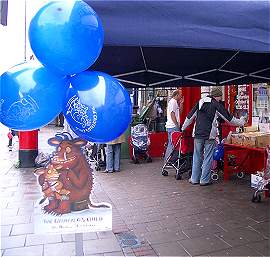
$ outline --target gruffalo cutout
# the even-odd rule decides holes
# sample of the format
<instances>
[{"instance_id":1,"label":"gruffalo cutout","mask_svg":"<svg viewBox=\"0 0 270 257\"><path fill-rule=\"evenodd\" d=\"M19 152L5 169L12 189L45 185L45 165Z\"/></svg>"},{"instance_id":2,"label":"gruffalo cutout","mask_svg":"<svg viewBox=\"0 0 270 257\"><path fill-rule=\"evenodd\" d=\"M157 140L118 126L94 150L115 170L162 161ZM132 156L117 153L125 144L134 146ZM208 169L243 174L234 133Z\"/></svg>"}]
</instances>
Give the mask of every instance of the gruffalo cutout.
<instances>
[{"instance_id":1,"label":"gruffalo cutout","mask_svg":"<svg viewBox=\"0 0 270 257\"><path fill-rule=\"evenodd\" d=\"M90 208L109 208L109 206L102 204L98 205L91 203L90 196L93 186L93 177L92 170L85 157L81 149L81 147L85 146L87 142L81 139L73 139L69 133L65 132L56 134L55 137L49 139L48 142L51 145L56 147L56 151L52 155L48 164L44 167L36 169L35 172L38 177L38 181L41 186L44 198L39 202L42 203L48 198L48 204L44 207L44 211L51 214L60 215L72 212L73 211L78 211Z\"/></svg>"}]
</instances>

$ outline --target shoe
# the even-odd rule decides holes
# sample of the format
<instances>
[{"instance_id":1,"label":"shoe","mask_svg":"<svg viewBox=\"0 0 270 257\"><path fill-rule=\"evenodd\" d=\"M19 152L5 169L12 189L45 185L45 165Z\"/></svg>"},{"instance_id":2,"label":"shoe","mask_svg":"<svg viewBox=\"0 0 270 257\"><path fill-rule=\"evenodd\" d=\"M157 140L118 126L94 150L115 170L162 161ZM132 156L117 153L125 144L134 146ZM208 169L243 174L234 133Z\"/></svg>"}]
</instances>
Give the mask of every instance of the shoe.
<instances>
[{"instance_id":1,"label":"shoe","mask_svg":"<svg viewBox=\"0 0 270 257\"><path fill-rule=\"evenodd\" d=\"M105 173L113 173L113 171L111 170L105 170L101 172Z\"/></svg>"},{"instance_id":2,"label":"shoe","mask_svg":"<svg viewBox=\"0 0 270 257\"><path fill-rule=\"evenodd\" d=\"M114 170L114 172L120 172L120 170Z\"/></svg>"},{"instance_id":3,"label":"shoe","mask_svg":"<svg viewBox=\"0 0 270 257\"><path fill-rule=\"evenodd\" d=\"M191 178L188 180L190 184L191 183L192 185L196 185L200 183L198 182L192 182Z\"/></svg>"},{"instance_id":4,"label":"shoe","mask_svg":"<svg viewBox=\"0 0 270 257\"><path fill-rule=\"evenodd\" d=\"M200 183L200 186L206 186L214 184L211 182L206 182L208 183Z\"/></svg>"}]
</instances>

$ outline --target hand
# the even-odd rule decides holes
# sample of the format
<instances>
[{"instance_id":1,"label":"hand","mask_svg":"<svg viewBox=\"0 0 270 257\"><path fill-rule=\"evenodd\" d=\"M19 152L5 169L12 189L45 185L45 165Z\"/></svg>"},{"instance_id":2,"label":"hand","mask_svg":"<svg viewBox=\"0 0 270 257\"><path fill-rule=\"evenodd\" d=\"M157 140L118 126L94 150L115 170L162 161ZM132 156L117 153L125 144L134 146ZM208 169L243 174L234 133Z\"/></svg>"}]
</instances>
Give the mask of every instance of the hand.
<instances>
[{"instance_id":1,"label":"hand","mask_svg":"<svg viewBox=\"0 0 270 257\"><path fill-rule=\"evenodd\" d=\"M243 126L245 125L245 121L246 121L244 116L243 115L240 119L240 125Z\"/></svg>"}]
</instances>

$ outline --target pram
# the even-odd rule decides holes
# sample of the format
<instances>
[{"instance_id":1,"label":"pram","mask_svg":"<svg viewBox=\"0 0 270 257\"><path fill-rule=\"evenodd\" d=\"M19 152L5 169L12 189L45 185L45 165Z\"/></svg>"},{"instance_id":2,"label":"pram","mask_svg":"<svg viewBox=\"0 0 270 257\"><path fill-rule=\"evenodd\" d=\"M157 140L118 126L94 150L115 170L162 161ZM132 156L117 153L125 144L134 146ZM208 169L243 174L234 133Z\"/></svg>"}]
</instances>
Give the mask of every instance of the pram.
<instances>
[{"instance_id":1,"label":"pram","mask_svg":"<svg viewBox=\"0 0 270 257\"><path fill-rule=\"evenodd\" d=\"M261 194L262 196L263 192L268 191L266 195L268 195L269 198L270 184L270 145L266 147L267 154L266 167L265 171L261 172L257 172L257 174L251 174L251 187L255 188L255 192L253 194L252 198L252 202L261 202Z\"/></svg>"},{"instance_id":2,"label":"pram","mask_svg":"<svg viewBox=\"0 0 270 257\"><path fill-rule=\"evenodd\" d=\"M183 173L188 172L190 176L192 168L193 145L193 138L185 133L181 132L173 132L171 136L172 138L173 150L169 156L167 158L162 168L162 175L164 176L168 176L168 173L167 168L171 168L175 169L176 173L175 178L176 176L176 180L180 180Z\"/></svg>"},{"instance_id":3,"label":"pram","mask_svg":"<svg viewBox=\"0 0 270 257\"><path fill-rule=\"evenodd\" d=\"M94 166L95 170L99 171L101 168L106 166L106 162L105 145L103 144L98 144L90 142L89 141L85 147L84 147L83 151L87 160L89 164L94 163Z\"/></svg>"},{"instance_id":4,"label":"pram","mask_svg":"<svg viewBox=\"0 0 270 257\"><path fill-rule=\"evenodd\" d=\"M148 152L148 150L150 143L150 138L149 138L147 126L144 124L138 124L131 128L131 137L132 155L132 159L135 164L139 163L139 159L144 159L148 162L152 162L152 158L150 156Z\"/></svg>"}]
</instances>

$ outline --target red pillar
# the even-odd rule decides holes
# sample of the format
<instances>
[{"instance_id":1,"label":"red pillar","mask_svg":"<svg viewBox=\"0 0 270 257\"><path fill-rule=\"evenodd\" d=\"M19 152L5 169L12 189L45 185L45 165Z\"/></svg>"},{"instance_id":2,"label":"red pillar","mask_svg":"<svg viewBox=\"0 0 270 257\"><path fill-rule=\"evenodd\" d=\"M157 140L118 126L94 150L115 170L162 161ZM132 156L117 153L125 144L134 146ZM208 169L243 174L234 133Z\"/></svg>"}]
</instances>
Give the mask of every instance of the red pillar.
<instances>
[{"instance_id":1,"label":"red pillar","mask_svg":"<svg viewBox=\"0 0 270 257\"><path fill-rule=\"evenodd\" d=\"M181 123L183 124L184 121L188 114L196 103L198 102L201 97L201 87L199 86L195 86L197 87L182 87L182 94L184 98L184 102L182 114L180 116ZM189 126L187 129L188 131L192 131L193 126Z\"/></svg>"},{"instance_id":2,"label":"red pillar","mask_svg":"<svg viewBox=\"0 0 270 257\"><path fill-rule=\"evenodd\" d=\"M33 130L35 131L23 131L19 132L19 157L20 167L24 168L28 168L36 166L35 165L35 158L37 157L38 153L38 130Z\"/></svg>"}]
</instances>

